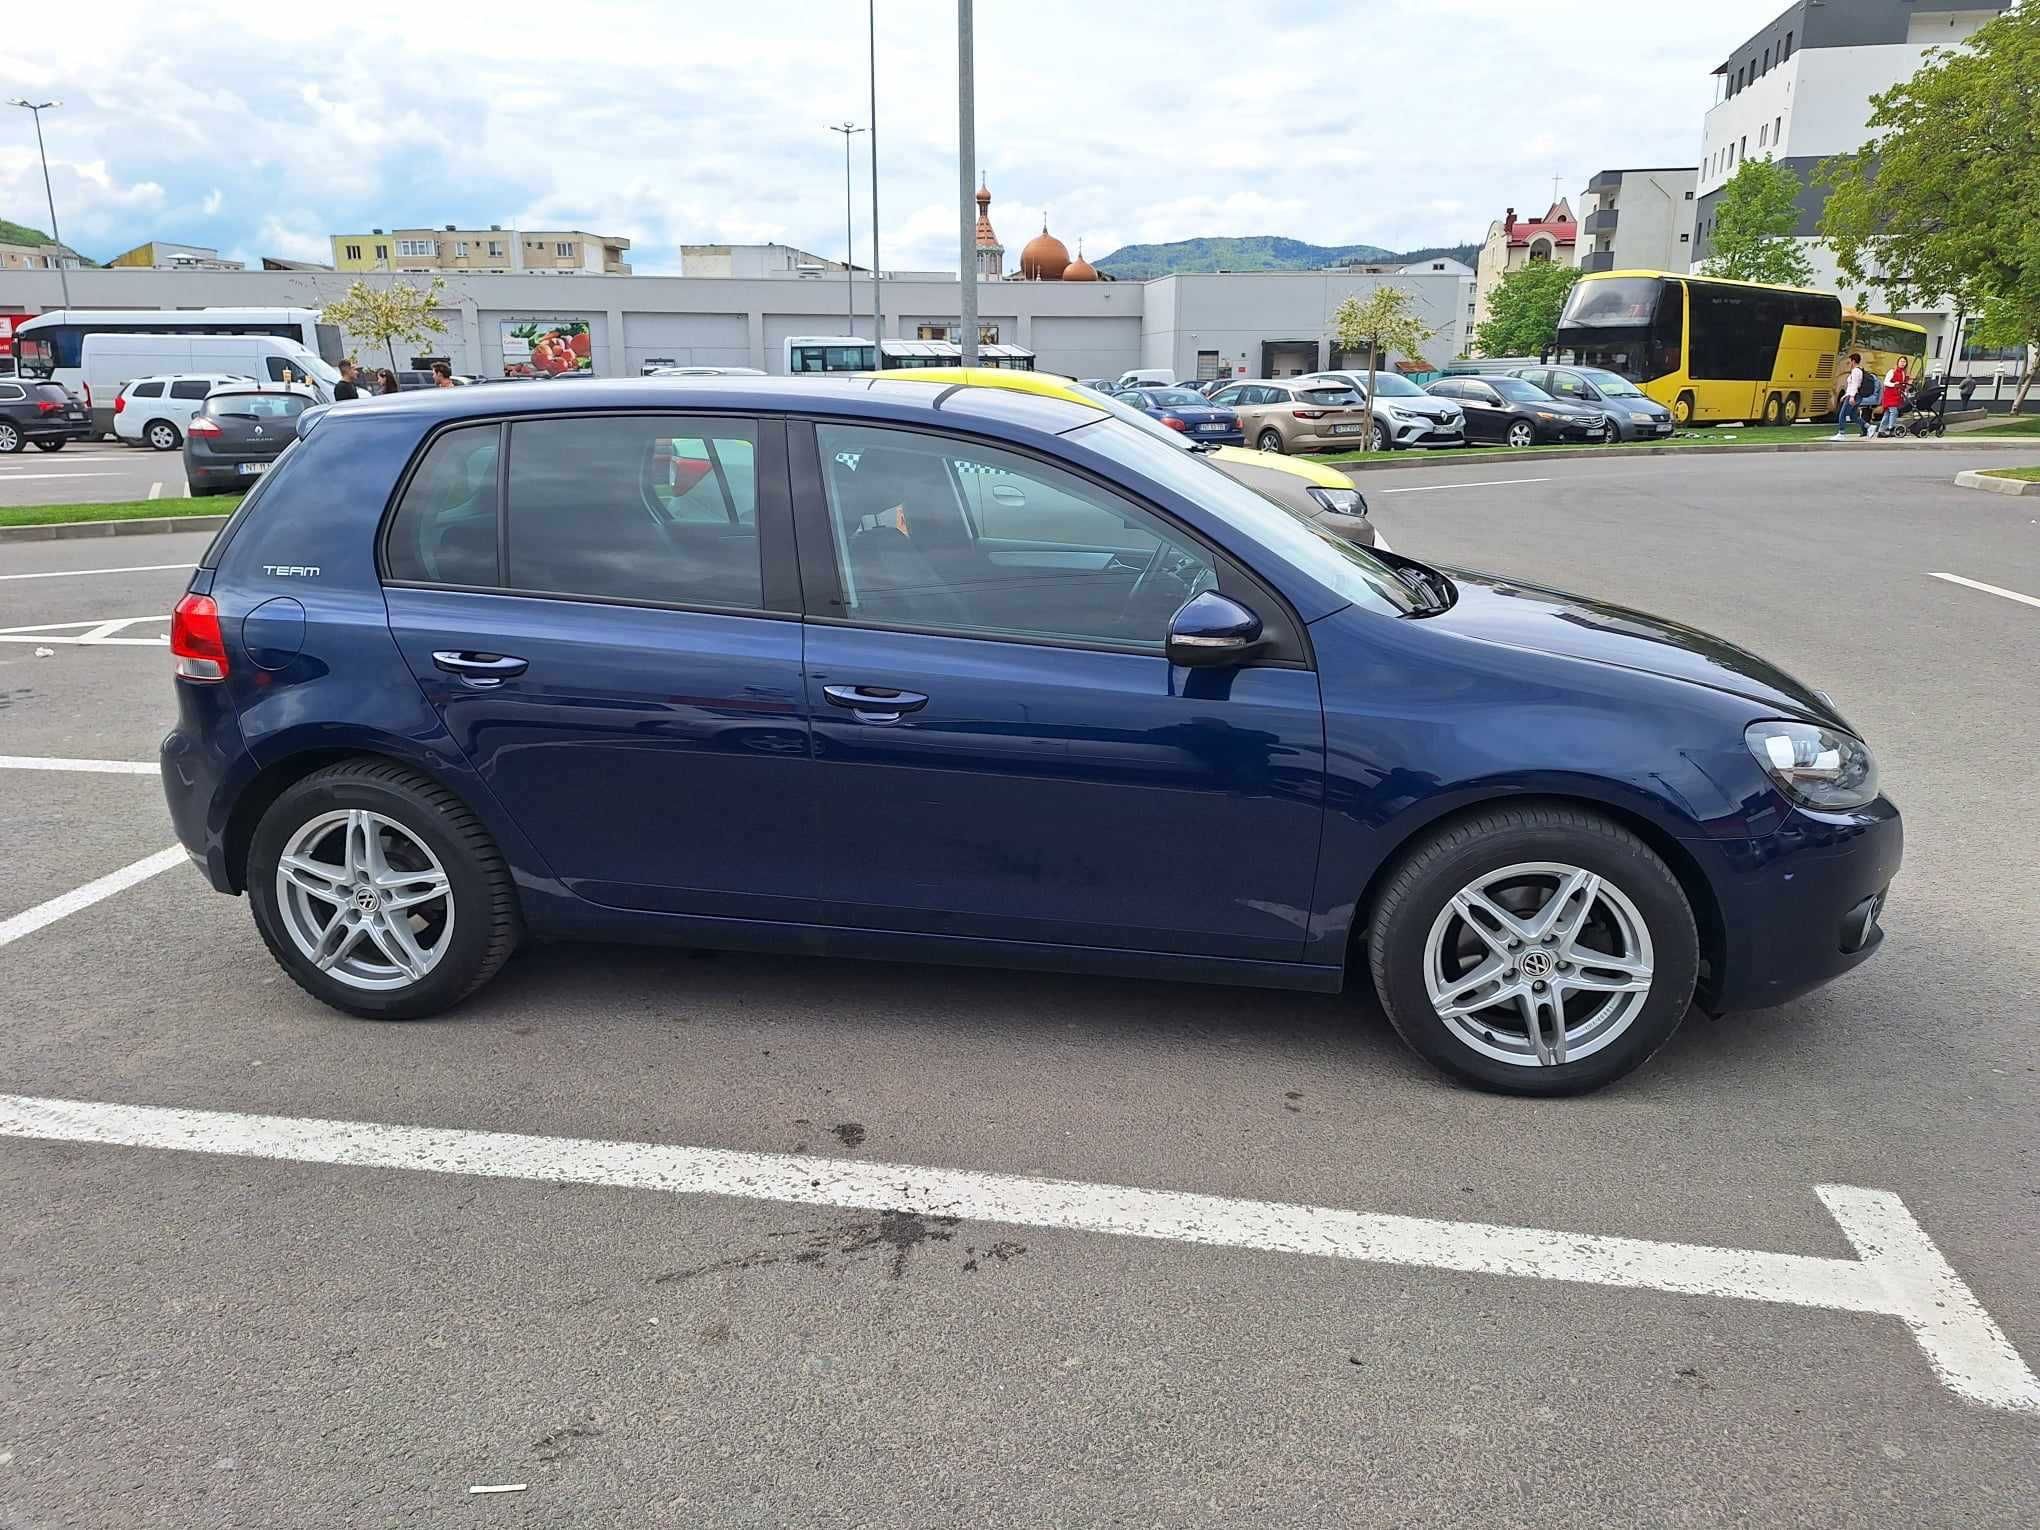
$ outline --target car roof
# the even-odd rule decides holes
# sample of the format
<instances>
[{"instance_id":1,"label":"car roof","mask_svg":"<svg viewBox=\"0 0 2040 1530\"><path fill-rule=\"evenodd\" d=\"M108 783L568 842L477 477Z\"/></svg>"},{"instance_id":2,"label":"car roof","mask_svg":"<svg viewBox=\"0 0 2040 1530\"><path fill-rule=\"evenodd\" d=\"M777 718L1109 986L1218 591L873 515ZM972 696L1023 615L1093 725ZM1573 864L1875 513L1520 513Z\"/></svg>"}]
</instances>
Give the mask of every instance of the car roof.
<instances>
[{"instance_id":1,"label":"car roof","mask_svg":"<svg viewBox=\"0 0 2040 1530\"><path fill-rule=\"evenodd\" d=\"M178 372L163 374L144 374L130 379L124 387L144 382L161 381L226 380L246 380L246 374L241 374L212 371L197 372Z\"/></svg>"}]
</instances>

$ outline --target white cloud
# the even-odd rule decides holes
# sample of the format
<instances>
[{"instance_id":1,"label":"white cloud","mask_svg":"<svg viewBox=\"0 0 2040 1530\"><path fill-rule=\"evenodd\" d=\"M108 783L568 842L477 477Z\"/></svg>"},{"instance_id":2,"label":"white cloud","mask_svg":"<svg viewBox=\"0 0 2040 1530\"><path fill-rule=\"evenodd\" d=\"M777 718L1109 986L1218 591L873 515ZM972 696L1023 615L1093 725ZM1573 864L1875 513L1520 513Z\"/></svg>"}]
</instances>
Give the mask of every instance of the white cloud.
<instances>
[{"instance_id":1,"label":"white cloud","mask_svg":"<svg viewBox=\"0 0 2040 1530\"><path fill-rule=\"evenodd\" d=\"M680 243L779 238L829 255L842 252L843 155L830 121L866 122L864 6L785 0L675 7L652 0L463 0L267 10L225 0L102 0L89 37L49 6L10 16L10 62L68 104L45 118L65 233L119 248L151 236L290 254L343 229L439 222L563 222L630 237L639 271L672 270ZM1234 0L1177 0L1168 12L1067 0L999 0L977 7L978 160L991 178L994 224L1015 253L1048 209L1054 231L1095 258L1123 241L1259 234L1404 247L1477 238L1504 206L1541 207L1555 174L1569 196L1598 168L1694 160L1714 63L1776 12L1780 0L1718 0L1704 8L1497 0L1294 0L1244 13ZM905 268L955 264L954 7L945 0L888 0L880 7L878 132L885 264ZM0 119L0 215L24 218L41 204L32 138ZM853 179L859 249L868 256L868 139L856 140Z\"/></svg>"}]
</instances>

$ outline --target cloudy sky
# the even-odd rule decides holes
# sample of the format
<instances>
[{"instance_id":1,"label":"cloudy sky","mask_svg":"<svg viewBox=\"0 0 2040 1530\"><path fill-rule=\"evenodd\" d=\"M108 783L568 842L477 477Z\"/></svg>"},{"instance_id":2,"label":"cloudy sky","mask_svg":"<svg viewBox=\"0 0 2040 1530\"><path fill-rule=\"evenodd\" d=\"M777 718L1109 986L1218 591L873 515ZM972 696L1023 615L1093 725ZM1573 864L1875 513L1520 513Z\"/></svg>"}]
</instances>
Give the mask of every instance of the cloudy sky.
<instances>
[{"instance_id":1,"label":"cloudy sky","mask_svg":"<svg viewBox=\"0 0 2040 1530\"><path fill-rule=\"evenodd\" d=\"M325 0L274 6L243 0L93 0L89 26L71 6L33 2L10 7L0 95L65 100L44 118L60 222L67 241L98 260L151 237L217 246L232 255L330 259L327 233L410 224L578 227L631 237L638 272L672 271L682 242L781 240L832 256L843 251L843 154L830 122L868 122L864 0L492 0ZM1556 174L1572 197L1598 168L1694 163L1715 62L1771 17L1783 0L1715 0L1696 6L1507 0L977 0L977 144L1010 260L1043 220L1095 258L1126 242L1254 233L1402 248L1476 238L1505 205L1542 210ZM882 259L886 268L955 268L955 7L951 0L877 0ZM29 114L0 110L0 217L47 224ZM869 153L857 139L858 258L868 259Z\"/></svg>"}]
</instances>

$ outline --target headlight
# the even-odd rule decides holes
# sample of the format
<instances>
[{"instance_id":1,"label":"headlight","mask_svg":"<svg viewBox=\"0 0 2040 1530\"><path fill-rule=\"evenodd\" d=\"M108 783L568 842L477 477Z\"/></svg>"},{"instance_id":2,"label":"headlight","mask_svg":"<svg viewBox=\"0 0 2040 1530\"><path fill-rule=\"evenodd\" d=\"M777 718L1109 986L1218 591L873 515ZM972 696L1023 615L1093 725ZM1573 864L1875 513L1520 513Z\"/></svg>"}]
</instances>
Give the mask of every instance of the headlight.
<instances>
[{"instance_id":1,"label":"headlight","mask_svg":"<svg viewBox=\"0 0 2040 1530\"><path fill-rule=\"evenodd\" d=\"M1803 805L1826 811L1865 806L1879 794L1874 760L1866 745L1848 734L1809 723L1770 720L1751 724L1745 731L1746 744L1755 758L1788 798Z\"/></svg>"},{"instance_id":2,"label":"headlight","mask_svg":"<svg viewBox=\"0 0 2040 1530\"><path fill-rule=\"evenodd\" d=\"M1352 488L1332 488L1311 486L1307 489L1310 497L1324 509L1335 514L1354 516L1364 516L1367 512L1367 505L1359 490Z\"/></svg>"},{"instance_id":3,"label":"headlight","mask_svg":"<svg viewBox=\"0 0 2040 1530\"><path fill-rule=\"evenodd\" d=\"M1544 422L1551 423L1558 422L1562 417L1553 412L1542 410L1533 410L1534 418Z\"/></svg>"}]
</instances>

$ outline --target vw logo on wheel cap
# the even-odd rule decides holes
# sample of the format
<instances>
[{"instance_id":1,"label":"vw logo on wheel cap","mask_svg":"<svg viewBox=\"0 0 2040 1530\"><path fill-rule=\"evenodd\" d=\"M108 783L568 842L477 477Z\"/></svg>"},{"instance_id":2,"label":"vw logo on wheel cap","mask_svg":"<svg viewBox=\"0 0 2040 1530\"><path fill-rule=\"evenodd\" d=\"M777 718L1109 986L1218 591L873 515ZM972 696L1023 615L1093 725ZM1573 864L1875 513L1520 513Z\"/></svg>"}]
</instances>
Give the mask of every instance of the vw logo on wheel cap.
<instances>
[{"instance_id":1,"label":"vw logo on wheel cap","mask_svg":"<svg viewBox=\"0 0 2040 1530\"><path fill-rule=\"evenodd\" d=\"M381 906L378 894L372 889L363 886L355 891L353 901L358 911L364 914L375 914Z\"/></svg>"},{"instance_id":2,"label":"vw logo on wheel cap","mask_svg":"<svg viewBox=\"0 0 2040 1530\"><path fill-rule=\"evenodd\" d=\"M1520 963L1521 970L1524 976L1534 979L1548 978L1555 969L1555 960L1551 953L1542 949L1532 949L1524 953Z\"/></svg>"}]
</instances>

